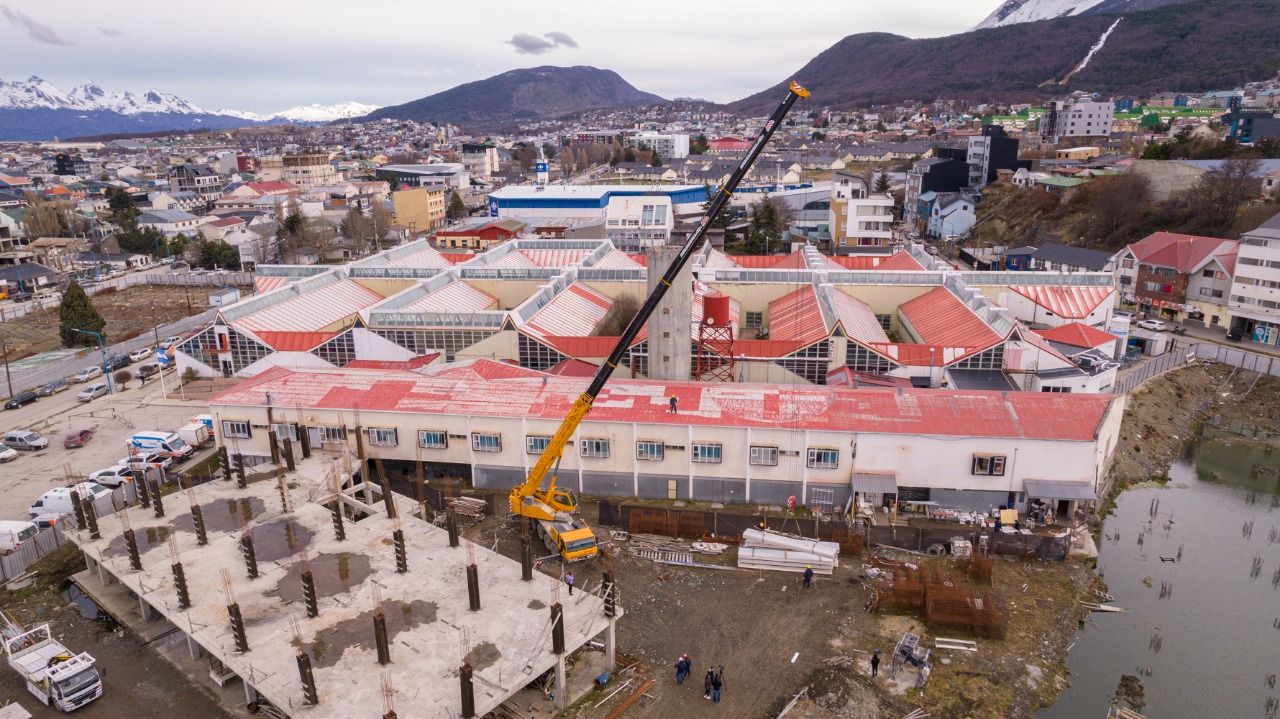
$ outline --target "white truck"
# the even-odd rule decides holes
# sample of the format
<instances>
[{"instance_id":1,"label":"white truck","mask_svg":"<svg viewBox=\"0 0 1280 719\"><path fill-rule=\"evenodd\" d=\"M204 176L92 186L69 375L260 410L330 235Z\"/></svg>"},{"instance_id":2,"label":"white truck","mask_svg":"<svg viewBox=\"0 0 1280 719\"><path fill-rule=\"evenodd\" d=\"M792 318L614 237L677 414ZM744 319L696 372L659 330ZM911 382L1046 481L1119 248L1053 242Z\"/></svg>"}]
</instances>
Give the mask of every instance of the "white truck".
<instances>
[{"instance_id":1,"label":"white truck","mask_svg":"<svg viewBox=\"0 0 1280 719\"><path fill-rule=\"evenodd\" d=\"M168 455L177 463L190 457L195 451L194 447L185 442L178 434L172 432L152 431L136 432L129 440L130 454L141 453L160 452Z\"/></svg>"},{"instance_id":2,"label":"white truck","mask_svg":"<svg viewBox=\"0 0 1280 719\"><path fill-rule=\"evenodd\" d=\"M212 442L213 438L211 429L203 423L194 421L177 429L177 435L190 446L196 448L201 448Z\"/></svg>"},{"instance_id":3,"label":"white truck","mask_svg":"<svg viewBox=\"0 0 1280 719\"><path fill-rule=\"evenodd\" d=\"M101 697L103 692L103 685L93 657L85 652L74 654L52 636L47 624L26 632L10 622L4 632L5 650L10 668L21 674L29 691L45 705L63 712L71 712Z\"/></svg>"}]
</instances>

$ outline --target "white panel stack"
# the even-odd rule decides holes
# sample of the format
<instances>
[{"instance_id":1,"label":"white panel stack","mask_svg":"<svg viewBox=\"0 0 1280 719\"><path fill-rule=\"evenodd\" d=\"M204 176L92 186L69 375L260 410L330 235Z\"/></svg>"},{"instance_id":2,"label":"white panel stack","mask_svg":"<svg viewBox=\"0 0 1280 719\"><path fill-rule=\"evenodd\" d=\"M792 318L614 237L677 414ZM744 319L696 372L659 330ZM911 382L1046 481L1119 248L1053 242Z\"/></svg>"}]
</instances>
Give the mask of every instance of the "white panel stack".
<instances>
[{"instance_id":1,"label":"white panel stack","mask_svg":"<svg viewBox=\"0 0 1280 719\"><path fill-rule=\"evenodd\" d=\"M744 544L738 549L738 567L743 568L798 572L803 572L806 566L811 567L815 574L830 575L838 564L839 544L831 542L825 542L766 531L748 529L743 534Z\"/></svg>"}]
</instances>

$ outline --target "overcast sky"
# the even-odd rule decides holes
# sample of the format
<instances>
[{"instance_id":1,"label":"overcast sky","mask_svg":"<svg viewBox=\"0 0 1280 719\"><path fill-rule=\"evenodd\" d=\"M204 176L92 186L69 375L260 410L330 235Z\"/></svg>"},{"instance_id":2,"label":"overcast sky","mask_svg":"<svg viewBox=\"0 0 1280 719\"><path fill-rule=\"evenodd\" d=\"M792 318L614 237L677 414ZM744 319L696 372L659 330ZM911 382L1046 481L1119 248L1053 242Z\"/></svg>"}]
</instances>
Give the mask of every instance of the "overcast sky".
<instances>
[{"instance_id":1,"label":"overcast sky","mask_svg":"<svg viewBox=\"0 0 1280 719\"><path fill-rule=\"evenodd\" d=\"M965 32L992 11L1001 0L821 0L802 3L749 0L729 4L670 0L615 2L608 0L469 0L357 0L216 0L210 4L161 0L0 0L0 36L6 45L0 79L13 80L38 75L64 89L92 80L114 91L155 89L171 92L208 109L232 108L265 113L312 102L328 104L351 100L380 105L398 104L514 68L541 65L588 65L615 70L636 87L667 97L699 97L722 102L737 99L777 83L845 35L880 30L918 38Z\"/></svg>"}]
</instances>

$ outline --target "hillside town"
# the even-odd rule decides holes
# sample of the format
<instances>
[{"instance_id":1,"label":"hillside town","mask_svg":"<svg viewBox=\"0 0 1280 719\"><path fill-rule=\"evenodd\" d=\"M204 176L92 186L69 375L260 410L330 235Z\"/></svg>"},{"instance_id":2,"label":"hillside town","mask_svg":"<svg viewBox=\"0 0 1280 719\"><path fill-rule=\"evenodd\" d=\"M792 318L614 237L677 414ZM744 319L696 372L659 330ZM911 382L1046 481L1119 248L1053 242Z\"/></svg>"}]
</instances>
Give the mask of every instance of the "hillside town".
<instances>
[{"instance_id":1,"label":"hillside town","mask_svg":"<svg viewBox=\"0 0 1280 719\"><path fill-rule=\"evenodd\" d=\"M1092 34L1097 42L1068 74L1030 90L1013 80L978 97L967 88L919 100L834 101L806 76L732 103L657 97L590 66L520 69L395 107L351 101L272 112L210 111L170 93L110 93L93 82L65 92L43 79L0 83L0 355L4 368L0 463L0 717L100 716L617 718L714 716L827 719L1277 717L1276 653L1255 647L1196 673L1209 634L1243 647L1277 629L1279 479L1272 452L1280 441L1280 75L1124 93L1085 71L1120 25L1196 11L1200 0L1128 4L1008 0L966 34L975 43L1037 27ZM528 99L558 82L613 95L575 108L498 109L476 86ZM103 127L133 116L137 131L60 134L80 114ZM510 40L537 53L579 46L566 34ZM1233 595L1236 612L1204 611Z\"/></svg>"}]
</instances>

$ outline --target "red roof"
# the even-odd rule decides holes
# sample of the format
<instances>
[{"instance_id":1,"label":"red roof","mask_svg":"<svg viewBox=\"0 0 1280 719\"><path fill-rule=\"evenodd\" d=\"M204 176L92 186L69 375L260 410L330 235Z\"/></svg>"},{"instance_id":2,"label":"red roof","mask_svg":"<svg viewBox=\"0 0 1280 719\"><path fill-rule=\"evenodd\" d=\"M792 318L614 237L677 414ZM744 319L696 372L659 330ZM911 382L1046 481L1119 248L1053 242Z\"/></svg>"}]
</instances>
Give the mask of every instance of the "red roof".
<instances>
[{"instance_id":1,"label":"red roof","mask_svg":"<svg viewBox=\"0 0 1280 719\"><path fill-rule=\"evenodd\" d=\"M547 335L539 338L539 340L561 353L570 357L598 357L603 358L609 355L620 338L616 336L575 336Z\"/></svg>"},{"instance_id":2,"label":"red roof","mask_svg":"<svg viewBox=\"0 0 1280 719\"><path fill-rule=\"evenodd\" d=\"M1003 338L946 288L939 287L899 306L899 312L911 325L924 343L952 347L987 348L998 342Z\"/></svg>"},{"instance_id":3,"label":"red roof","mask_svg":"<svg viewBox=\"0 0 1280 719\"><path fill-rule=\"evenodd\" d=\"M807 267L803 253L798 251L787 255L725 255L731 261L740 267L751 269L764 269L768 268L789 269L806 269Z\"/></svg>"},{"instance_id":4,"label":"red roof","mask_svg":"<svg viewBox=\"0 0 1280 719\"><path fill-rule=\"evenodd\" d=\"M1117 337L1082 323L1075 322L1039 332L1040 336L1047 340L1075 347L1092 348L1116 341Z\"/></svg>"},{"instance_id":5,"label":"red roof","mask_svg":"<svg viewBox=\"0 0 1280 719\"><path fill-rule=\"evenodd\" d=\"M273 331L253 330L253 334L277 351L308 351L336 336L337 332Z\"/></svg>"},{"instance_id":6,"label":"red roof","mask_svg":"<svg viewBox=\"0 0 1280 719\"><path fill-rule=\"evenodd\" d=\"M469 261L475 258L476 255L472 254L454 253L440 253L441 258L453 264L457 264Z\"/></svg>"},{"instance_id":7,"label":"red roof","mask_svg":"<svg viewBox=\"0 0 1280 719\"><path fill-rule=\"evenodd\" d=\"M262 195L281 194L299 190L300 188L292 183L283 181L259 181L257 182L247 182L244 186Z\"/></svg>"},{"instance_id":8,"label":"red roof","mask_svg":"<svg viewBox=\"0 0 1280 719\"><path fill-rule=\"evenodd\" d=\"M1104 302L1112 298L1115 291L1112 287L1048 286L1010 286L1012 290L1023 296L1057 316L1070 319L1085 319Z\"/></svg>"},{"instance_id":9,"label":"red roof","mask_svg":"<svg viewBox=\"0 0 1280 719\"><path fill-rule=\"evenodd\" d=\"M920 271L924 269L909 253L899 252L888 256L876 255L856 255L832 256L827 258L847 269L856 270L911 271Z\"/></svg>"},{"instance_id":10,"label":"red roof","mask_svg":"<svg viewBox=\"0 0 1280 719\"><path fill-rule=\"evenodd\" d=\"M579 377L594 377L598 369L598 366L576 359L566 359L548 370L548 373L556 376Z\"/></svg>"},{"instance_id":11,"label":"red roof","mask_svg":"<svg viewBox=\"0 0 1280 719\"><path fill-rule=\"evenodd\" d=\"M225 227L230 227L238 225L246 224L245 220L239 217L226 217L208 222L207 224L220 228Z\"/></svg>"},{"instance_id":12,"label":"red roof","mask_svg":"<svg viewBox=\"0 0 1280 719\"><path fill-rule=\"evenodd\" d=\"M1237 241L1218 238L1187 235L1165 232L1157 232L1128 247L1139 263L1172 268L1182 274L1198 271L1212 255L1234 255L1238 246Z\"/></svg>"},{"instance_id":13,"label":"red roof","mask_svg":"<svg viewBox=\"0 0 1280 719\"><path fill-rule=\"evenodd\" d=\"M803 385L733 383L662 382L615 379L604 389L587 417L587 421L708 426L785 428L795 430L1021 438L1080 441L1092 441L1115 396L1107 394L1007 392L956 390L849 388ZM248 379L211 400L212 405L261 407L267 391L276 405L343 410L358 406L360 411L465 416L523 417L559 422L586 386L586 379L553 376L487 360L470 360L411 371L344 369L293 371L279 366ZM668 397L679 397L680 414L668 413Z\"/></svg>"},{"instance_id":14,"label":"red roof","mask_svg":"<svg viewBox=\"0 0 1280 719\"><path fill-rule=\"evenodd\" d=\"M790 340L765 339L734 339L732 353L736 357L765 358L778 358L785 357L804 347L807 343Z\"/></svg>"},{"instance_id":15,"label":"red roof","mask_svg":"<svg viewBox=\"0 0 1280 719\"><path fill-rule=\"evenodd\" d=\"M803 346L824 339L830 335L830 330L826 325L814 286L806 285L784 296L770 302L768 306L769 335L771 339L797 342Z\"/></svg>"},{"instance_id":16,"label":"red roof","mask_svg":"<svg viewBox=\"0 0 1280 719\"><path fill-rule=\"evenodd\" d=\"M350 361L345 367L354 369L410 370L429 365L441 355L437 352L429 352L425 354L406 361L395 361L360 359Z\"/></svg>"}]
</instances>

